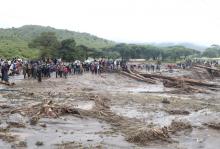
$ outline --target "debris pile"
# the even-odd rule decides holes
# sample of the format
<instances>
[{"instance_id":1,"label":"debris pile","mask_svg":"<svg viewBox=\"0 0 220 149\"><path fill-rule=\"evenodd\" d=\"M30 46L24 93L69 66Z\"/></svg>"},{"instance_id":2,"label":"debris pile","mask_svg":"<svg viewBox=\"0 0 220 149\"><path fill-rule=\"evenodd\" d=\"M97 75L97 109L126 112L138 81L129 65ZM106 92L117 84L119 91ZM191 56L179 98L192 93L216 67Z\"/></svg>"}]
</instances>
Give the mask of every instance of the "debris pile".
<instances>
[{"instance_id":1,"label":"debris pile","mask_svg":"<svg viewBox=\"0 0 220 149\"><path fill-rule=\"evenodd\" d=\"M191 113L189 111L183 110L167 110L168 113L172 115L189 115Z\"/></svg>"},{"instance_id":2,"label":"debris pile","mask_svg":"<svg viewBox=\"0 0 220 149\"><path fill-rule=\"evenodd\" d=\"M216 68L208 66L200 65L194 65L194 68L199 68L207 70L210 75L212 78L213 79L215 77L220 77L220 70Z\"/></svg>"},{"instance_id":3,"label":"debris pile","mask_svg":"<svg viewBox=\"0 0 220 149\"><path fill-rule=\"evenodd\" d=\"M206 89L211 90L215 89L220 88L220 86L219 85L203 81L184 77L175 77L165 76L160 74L156 74L140 73L134 70L132 71L128 69L127 71L121 71L121 74L125 75L137 80L142 81L153 84L157 83L156 82L155 80L159 80L164 83L162 84L166 87L171 88L178 88L180 89L176 91L179 93L208 93L206 90Z\"/></svg>"},{"instance_id":4,"label":"debris pile","mask_svg":"<svg viewBox=\"0 0 220 149\"><path fill-rule=\"evenodd\" d=\"M84 148L82 144L78 142L73 141L71 142L64 142L60 144L55 144L55 148L56 147L60 149L66 149L79 148ZM91 145L90 147L92 148Z\"/></svg>"},{"instance_id":5,"label":"debris pile","mask_svg":"<svg viewBox=\"0 0 220 149\"><path fill-rule=\"evenodd\" d=\"M220 130L220 122L210 122L208 123L204 123L203 125L207 126L213 129Z\"/></svg>"},{"instance_id":6,"label":"debris pile","mask_svg":"<svg viewBox=\"0 0 220 149\"><path fill-rule=\"evenodd\" d=\"M137 144L146 145L150 143L148 142L157 141L163 141L171 143L172 141L172 140L169 135L168 132L167 128L166 127L160 128L149 128L151 129L144 127L142 128L141 128L131 134L127 139L127 141L134 143L139 143Z\"/></svg>"},{"instance_id":7,"label":"debris pile","mask_svg":"<svg viewBox=\"0 0 220 149\"><path fill-rule=\"evenodd\" d=\"M162 103L165 104L170 104L170 102L167 98L163 98Z\"/></svg>"},{"instance_id":8,"label":"debris pile","mask_svg":"<svg viewBox=\"0 0 220 149\"><path fill-rule=\"evenodd\" d=\"M177 121L173 120L171 123L171 124L168 128L169 132L174 133L178 132L179 131L188 130L192 130L192 125L188 122Z\"/></svg>"},{"instance_id":9,"label":"debris pile","mask_svg":"<svg viewBox=\"0 0 220 149\"><path fill-rule=\"evenodd\" d=\"M14 86L16 84L14 82L12 83L1 81L0 80L0 84L6 85L9 86Z\"/></svg>"},{"instance_id":10,"label":"debris pile","mask_svg":"<svg viewBox=\"0 0 220 149\"><path fill-rule=\"evenodd\" d=\"M92 111L88 112L84 111L83 116L87 116L103 120L109 123L113 126L116 126L116 130L117 129L123 133L124 133L127 139L126 140L132 143L135 143L141 145L145 145L154 142L162 141L163 142L172 143L173 141L169 134L170 132L173 133L187 129L192 129L192 126L188 123L176 121L173 121L170 126L166 127L158 128L147 127L146 124L141 121L137 119L120 116L111 111L107 104L105 104L109 102L109 99L105 98L101 98L98 96L93 96L93 98L92 98L95 102L95 106ZM185 111L182 113L186 113Z\"/></svg>"},{"instance_id":11,"label":"debris pile","mask_svg":"<svg viewBox=\"0 0 220 149\"><path fill-rule=\"evenodd\" d=\"M80 115L80 111L81 109L74 108L71 106L55 104L50 100L49 101L45 101L43 104L39 104L33 105L29 107L23 108L25 107L21 108L15 109L10 112L12 114L16 113L14 114L18 115L18 113L22 113L27 116L30 117L30 124L32 125L36 125L38 121L41 117L58 118L59 116L67 114L71 114L76 116L81 117ZM17 123L15 124L19 126L20 123ZM9 122L12 124L14 124L14 122Z\"/></svg>"},{"instance_id":12,"label":"debris pile","mask_svg":"<svg viewBox=\"0 0 220 149\"><path fill-rule=\"evenodd\" d=\"M213 74L211 74L208 70L203 68L197 67L194 66L191 70L192 74L190 77L191 79L202 80L213 80L214 78Z\"/></svg>"},{"instance_id":13,"label":"debris pile","mask_svg":"<svg viewBox=\"0 0 220 149\"><path fill-rule=\"evenodd\" d=\"M0 132L0 139L6 142L10 142L8 143L15 142L17 139L17 137L13 135L9 134L11 133L5 132Z\"/></svg>"}]
</instances>

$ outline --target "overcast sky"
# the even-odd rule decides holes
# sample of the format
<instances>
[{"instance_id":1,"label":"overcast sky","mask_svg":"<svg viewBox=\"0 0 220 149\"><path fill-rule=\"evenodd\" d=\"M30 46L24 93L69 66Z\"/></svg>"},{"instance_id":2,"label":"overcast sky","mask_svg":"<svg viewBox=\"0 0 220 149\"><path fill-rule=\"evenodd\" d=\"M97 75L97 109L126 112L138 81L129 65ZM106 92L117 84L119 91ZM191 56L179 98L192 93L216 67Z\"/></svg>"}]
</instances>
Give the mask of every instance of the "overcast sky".
<instances>
[{"instance_id":1,"label":"overcast sky","mask_svg":"<svg viewBox=\"0 0 220 149\"><path fill-rule=\"evenodd\" d=\"M66 29L75 31L86 32L108 39L121 42L190 42L207 45L213 43L220 44L220 0L0 0L0 28L17 27L29 24L37 25L50 26L61 29Z\"/></svg>"}]
</instances>

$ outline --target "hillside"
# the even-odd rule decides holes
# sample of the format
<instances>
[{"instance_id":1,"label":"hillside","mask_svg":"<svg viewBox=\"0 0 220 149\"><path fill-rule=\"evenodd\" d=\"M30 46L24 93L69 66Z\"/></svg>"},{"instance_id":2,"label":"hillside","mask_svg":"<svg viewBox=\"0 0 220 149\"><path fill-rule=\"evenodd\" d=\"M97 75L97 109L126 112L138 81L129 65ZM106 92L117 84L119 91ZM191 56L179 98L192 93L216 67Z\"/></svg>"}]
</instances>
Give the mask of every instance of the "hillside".
<instances>
[{"instance_id":1,"label":"hillside","mask_svg":"<svg viewBox=\"0 0 220 149\"><path fill-rule=\"evenodd\" d=\"M150 44L160 47L164 47L175 46L179 46L177 45L183 46L187 48L194 49L198 51L203 52L207 47L207 46L195 44L194 43L184 42L174 43L176 42L172 42L168 43L150 43Z\"/></svg>"},{"instance_id":2,"label":"hillside","mask_svg":"<svg viewBox=\"0 0 220 149\"><path fill-rule=\"evenodd\" d=\"M7 58L15 56L20 56L29 58L36 57L38 54L38 50L34 49L29 49L27 45L31 40L38 36L43 32L55 32L59 40L61 40L69 38L74 38L78 46L79 45L86 45L87 47L100 49L98 48L108 47L114 45L115 43L111 41L107 40L91 35L87 33L82 33L66 30L60 29L56 29L51 27L47 27L34 25L27 25L19 28L0 29L0 55Z\"/></svg>"},{"instance_id":3,"label":"hillside","mask_svg":"<svg viewBox=\"0 0 220 149\"><path fill-rule=\"evenodd\" d=\"M39 53L39 50L37 49L30 49L28 46L28 42L24 41L25 40L13 39L0 39L0 58L10 58L17 57L30 58L34 58L38 57Z\"/></svg>"}]
</instances>

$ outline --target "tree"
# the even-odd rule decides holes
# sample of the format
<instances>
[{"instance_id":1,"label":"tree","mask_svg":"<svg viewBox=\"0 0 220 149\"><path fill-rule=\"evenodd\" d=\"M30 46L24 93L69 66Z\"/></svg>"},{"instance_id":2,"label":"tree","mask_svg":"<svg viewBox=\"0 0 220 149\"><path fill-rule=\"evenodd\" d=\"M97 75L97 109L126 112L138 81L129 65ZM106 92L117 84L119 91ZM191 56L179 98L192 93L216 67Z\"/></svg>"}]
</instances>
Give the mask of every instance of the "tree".
<instances>
[{"instance_id":1,"label":"tree","mask_svg":"<svg viewBox=\"0 0 220 149\"><path fill-rule=\"evenodd\" d=\"M103 50L103 51L101 51L101 54L99 54L99 55L102 55L103 58L107 58L107 59L117 59L117 58L120 58L121 56L120 53L116 51L111 51L111 50ZM98 55L98 54L97 55Z\"/></svg>"},{"instance_id":2,"label":"tree","mask_svg":"<svg viewBox=\"0 0 220 149\"><path fill-rule=\"evenodd\" d=\"M185 59L189 56L192 55L199 54L199 51L193 50L195 49L190 49L183 46L172 46L164 48L164 51L163 49L162 55L163 59L168 59L176 61L178 59Z\"/></svg>"},{"instance_id":3,"label":"tree","mask_svg":"<svg viewBox=\"0 0 220 149\"><path fill-rule=\"evenodd\" d=\"M89 59L88 58L91 51L92 53L92 49L90 49L86 46L84 45L80 45L78 46L77 46L76 50L76 54L78 58L78 59L83 60Z\"/></svg>"},{"instance_id":4,"label":"tree","mask_svg":"<svg viewBox=\"0 0 220 149\"><path fill-rule=\"evenodd\" d=\"M161 55L161 53L162 53L160 48L150 45L146 45L148 46L144 46L144 53L145 57L143 58L147 59L152 58L154 60L158 59Z\"/></svg>"},{"instance_id":5,"label":"tree","mask_svg":"<svg viewBox=\"0 0 220 149\"><path fill-rule=\"evenodd\" d=\"M70 61L74 59L76 50L76 43L74 39L66 39L62 41L61 42L61 47L59 49L58 56L62 58L63 60Z\"/></svg>"},{"instance_id":6,"label":"tree","mask_svg":"<svg viewBox=\"0 0 220 149\"><path fill-rule=\"evenodd\" d=\"M55 57L57 54L57 49L59 48L60 44L54 32L42 32L40 36L36 37L30 44L29 42L29 46L32 48L39 48L41 51L41 57L45 58L48 57Z\"/></svg>"},{"instance_id":7,"label":"tree","mask_svg":"<svg viewBox=\"0 0 220 149\"><path fill-rule=\"evenodd\" d=\"M203 52L203 56L212 58L217 57L219 57L220 55L220 46L218 45L212 45L212 46L208 48Z\"/></svg>"},{"instance_id":8,"label":"tree","mask_svg":"<svg viewBox=\"0 0 220 149\"><path fill-rule=\"evenodd\" d=\"M115 51L119 52L122 58L122 60L127 60L131 57L130 54L130 46L129 46L126 44L118 44L111 48L113 50L111 51Z\"/></svg>"}]
</instances>

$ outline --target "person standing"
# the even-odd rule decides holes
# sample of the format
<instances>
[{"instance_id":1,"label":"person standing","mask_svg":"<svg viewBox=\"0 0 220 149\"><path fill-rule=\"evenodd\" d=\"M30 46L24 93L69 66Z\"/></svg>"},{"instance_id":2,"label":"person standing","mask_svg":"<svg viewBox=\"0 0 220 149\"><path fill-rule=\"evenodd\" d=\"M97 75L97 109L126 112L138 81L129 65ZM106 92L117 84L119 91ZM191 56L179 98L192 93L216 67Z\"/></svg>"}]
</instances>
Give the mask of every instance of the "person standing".
<instances>
[{"instance_id":1,"label":"person standing","mask_svg":"<svg viewBox=\"0 0 220 149\"><path fill-rule=\"evenodd\" d=\"M5 80L4 79L4 64L1 64L1 81Z\"/></svg>"},{"instance_id":2,"label":"person standing","mask_svg":"<svg viewBox=\"0 0 220 149\"><path fill-rule=\"evenodd\" d=\"M37 65L38 64L34 63L32 68L33 70L33 76L32 76L35 80L37 77Z\"/></svg>"},{"instance_id":3,"label":"person standing","mask_svg":"<svg viewBox=\"0 0 220 149\"><path fill-rule=\"evenodd\" d=\"M65 80L67 78L68 70L67 66L64 66L63 72L64 74Z\"/></svg>"},{"instance_id":4,"label":"person standing","mask_svg":"<svg viewBox=\"0 0 220 149\"><path fill-rule=\"evenodd\" d=\"M26 78L27 70L28 72L27 64L23 64L23 70L24 80Z\"/></svg>"},{"instance_id":5,"label":"person standing","mask_svg":"<svg viewBox=\"0 0 220 149\"><path fill-rule=\"evenodd\" d=\"M5 64L3 66L1 72L2 70L2 80L6 82L9 82L8 74L9 68L10 67L6 61Z\"/></svg>"},{"instance_id":6,"label":"person standing","mask_svg":"<svg viewBox=\"0 0 220 149\"><path fill-rule=\"evenodd\" d=\"M32 73L32 66L30 62L29 61L27 68L28 78L30 78Z\"/></svg>"},{"instance_id":7,"label":"person standing","mask_svg":"<svg viewBox=\"0 0 220 149\"><path fill-rule=\"evenodd\" d=\"M59 74L59 67L58 63L55 67L56 77L57 78Z\"/></svg>"},{"instance_id":8,"label":"person standing","mask_svg":"<svg viewBox=\"0 0 220 149\"><path fill-rule=\"evenodd\" d=\"M37 76L38 82L41 82L42 80L42 69L40 65L37 67Z\"/></svg>"}]
</instances>

